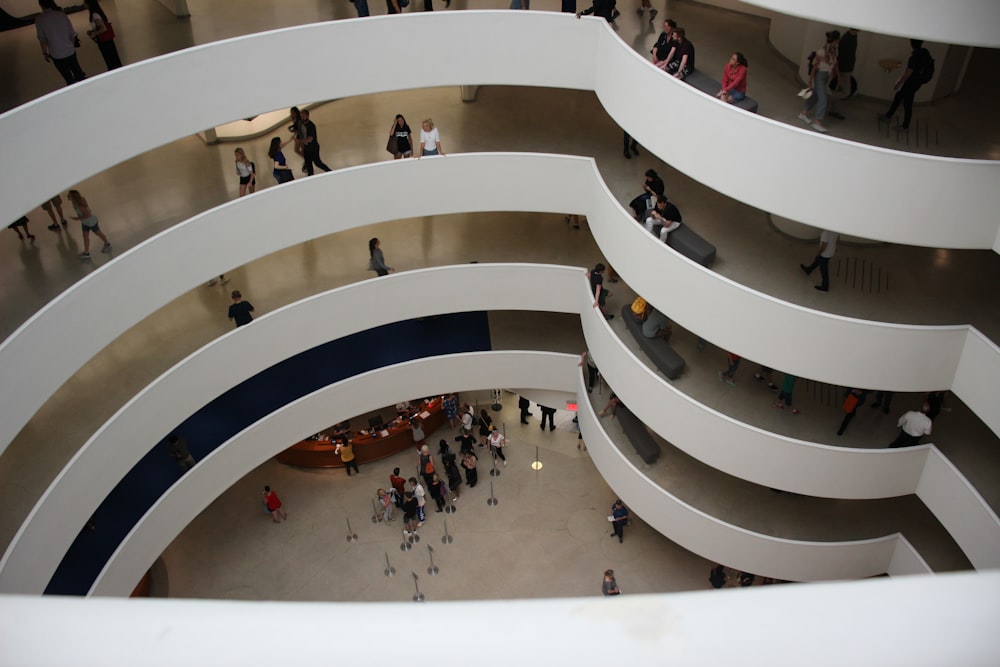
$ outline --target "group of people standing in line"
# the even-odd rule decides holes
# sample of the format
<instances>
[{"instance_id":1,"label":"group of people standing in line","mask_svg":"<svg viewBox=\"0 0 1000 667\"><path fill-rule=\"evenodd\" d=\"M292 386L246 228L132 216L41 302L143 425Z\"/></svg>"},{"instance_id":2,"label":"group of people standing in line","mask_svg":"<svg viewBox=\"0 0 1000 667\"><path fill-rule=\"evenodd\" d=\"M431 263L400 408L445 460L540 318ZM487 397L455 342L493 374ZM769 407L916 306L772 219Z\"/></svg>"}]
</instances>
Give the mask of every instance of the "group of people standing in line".
<instances>
[{"instance_id":1,"label":"group of people standing in line","mask_svg":"<svg viewBox=\"0 0 1000 667\"><path fill-rule=\"evenodd\" d=\"M53 0L37 0L42 11L35 20L35 27L43 58L52 63L68 85L84 80L86 75L79 62L76 51L82 44L68 16ZM97 0L83 0L88 13L89 28L85 33L97 46L109 71L123 66L115 44L115 31L111 21Z\"/></svg>"}]
</instances>

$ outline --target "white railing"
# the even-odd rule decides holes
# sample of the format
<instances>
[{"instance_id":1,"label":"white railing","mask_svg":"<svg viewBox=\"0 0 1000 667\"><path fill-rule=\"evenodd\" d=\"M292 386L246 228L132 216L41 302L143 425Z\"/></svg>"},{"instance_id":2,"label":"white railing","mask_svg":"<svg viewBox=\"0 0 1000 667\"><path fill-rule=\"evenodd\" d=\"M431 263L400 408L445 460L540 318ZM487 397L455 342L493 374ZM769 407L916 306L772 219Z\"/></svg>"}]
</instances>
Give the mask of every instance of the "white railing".
<instances>
[{"instance_id":1,"label":"white railing","mask_svg":"<svg viewBox=\"0 0 1000 667\"><path fill-rule=\"evenodd\" d=\"M48 197L124 160L198 131L305 100L320 100L423 87L472 84L558 87L594 91L612 118L652 152L686 174L728 196L783 217L861 237L933 247L997 249L999 224L992 211L1000 210L1000 162L944 158L888 150L832 138L740 111L667 76L647 62L599 19L576 20L572 16L548 12L466 11L424 13L305 25L221 41L146 60L47 95L0 116L0 151L16 168L0 184L0 218L13 220ZM231 63L254 61L254 85L241 87L239 96L217 82L231 78ZM852 202L851 215L827 205L829 180L815 177L815 164L837 177L837 191ZM751 160L743 167L724 166L719 159L737 145ZM92 129L106 126L109 117L115 117L115 141ZM288 69L287 53L312 54ZM420 67L398 67L399 52ZM351 67L330 68L330 63L349 62ZM121 113L121 109L142 109L142 113ZM670 109L667 118L653 110ZM46 128L40 143L38 127Z\"/></svg>"},{"instance_id":2,"label":"white railing","mask_svg":"<svg viewBox=\"0 0 1000 667\"><path fill-rule=\"evenodd\" d=\"M592 234L608 259L637 291L682 325L728 350L795 374L836 384L908 391L951 388L972 406L994 406L996 378L1000 376L1000 351L967 326L933 327L886 324L832 315L788 303L736 283L686 259L664 246L632 221L610 193L591 159L567 156L482 153L414 161L395 161L355 167L295 182L223 204L155 236L87 276L43 308L0 345L0 377L31 378L31 382L0 383L0 452L47 399L98 351L148 315L217 274L289 246L340 231L392 219L489 210L574 211L587 214ZM984 408L977 414L1000 434L1000 412ZM332 200L338 202L336 217L305 215ZM735 328L717 313L753 312ZM395 196L374 198L368 195L391 180ZM964 382L953 387L956 369L963 358ZM797 345L786 345L786 331L796 331ZM120 285L142 285L142 289L122 290ZM82 329L76 325L86 317L89 326ZM185 256L183 267L177 265L176 257ZM275 227L274 218L287 221Z\"/></svg>"},{"instance_id":3,"label":"white railing","mask_svg":"<svg viewBox=\"0 0 1000 667\"><path fill-rule=\"evenodd\" d=\"M137 395L98 431L58 476L19 530L0 565L0 591L29 592L43 589L83 523L106 495L159 438L136 441L134 433L164 434L208 401L277 362L328 341L400 319L482 308L484 294L491 294L489 309L579 313L589 347L618 393L649 426L694 457L733 475L769 486L829 497L873 498L928 491L929 503L977 567L996 566L1000 529L996 517L957 471L949 466L922 473L928 448L876 452L829 447L770 434L737 422L684 396L634 358L593 308L586 279L580 269L539 265L483 264L425 269L343 287L288 305L222 337L188 357ZM199 512L234 479L291 443L337 420L405 396L422 395L453 388L481 388L466 376L452 377L457 372L480 372L482 356L449 357L444 370L419 370L421 362L411 362L409 376L398 377L402 367L394 369L391 382L377 372L361 376L367 384L381 378L380 390L346 380L334 387L351 395L329 404L329 396L317 391L319 407L304 398L248 430L259 445L226 446L226 454L213 454L195 468L194 480L212 479L208 489L184 487L177 498L171 490L141 523L120 550L127 568L99 587L99 592L123 591L186 524L189 512ZM894 537L846 549L853 556L816 561L773 576L798 579L859 576L857 567L880 573L892 564L907 573L920 556L895 556L901 548ZM524 386L574 393L580 374L573 357L568 380L543 363L547 353L524 353L507 356L504 374L483 375L482 386ZM672 531L667 535L704 555L728 563L742 562L745 544L731 553L697 540L726 534L717 521L704 536L679 539ZM441 293L454 284L464 285L449 300L401 300L393 310L364 308L366 304L389 302L402 286L415 293ZM608 480L623 495L632 486ZM686 506L681 515L709 516ZM648 520L651 496L639 511ZM330 313L353 312L358 316L330 318ZM785 567L766 550L773 567ZM748 570L764 573L773 571L756 565ZM740 457L733 454L732 443L739 442ZM461 359L476 359L467 370ZM519 370L515 359L529 359ZM685 419L664 418L681 413ZM501 283L505 290L489 289Z\"/></svg>"},{"instance_id":4,"label":"white railing","mask_svg":"<svg viewBox=\"0 0 1000 667\"><path fill-rule=\"evenodd\" d=\"M821 0L742 0L747 4L768 9L777 13L804 18L836 26L850 26L862 30L947 43L1000 49L1000 32L996 31L1000 23L1000 4L992 0L951 0L947 2L929 2L916 5L905 0L881 0L875 3L868 0L842 0L832 3Z\"/></svg>"}]
</instances>

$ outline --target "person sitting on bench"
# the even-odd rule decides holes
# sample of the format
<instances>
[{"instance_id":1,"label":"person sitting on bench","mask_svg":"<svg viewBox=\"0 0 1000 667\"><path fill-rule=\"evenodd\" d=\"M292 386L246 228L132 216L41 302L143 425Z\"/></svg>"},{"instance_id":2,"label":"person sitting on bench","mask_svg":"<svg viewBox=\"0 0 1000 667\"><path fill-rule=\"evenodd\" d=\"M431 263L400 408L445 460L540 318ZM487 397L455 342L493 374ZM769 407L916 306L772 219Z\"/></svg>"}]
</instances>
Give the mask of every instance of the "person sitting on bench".
<instances>
[{"instance_id":1,"label":"person sitting on bench","mask_svg":"<svg viewBox=\"0 0 1000 667\"><path fill-rule=\"evenodd\" d=\"M666 196L660 196L657 201L655 208L649 212L649 216L646 221L645 225L648 231L655 235L658 235L661 241L665 242L668 234L678 228L682 220L681 214L675 205L667 200Z\"/></svg>"},{"instance_id":2,"label":"person sitting on bench","mask_svg":"<svg viewBox=\"0 0 1000 667\"><path fill-rule=\"evenodd\" d=\"M674 39L677 41L667 58L668 63L665 71L677 78L682 80L688 76L695 68L695 49L693 43L687 40L684 28L677 28L674 32Z\"/></svg>"},{"instance_id":3,"label":"person sitting on bench","mask_svg":"<svg viewBox=\"0 0 1000 667\"><path fill-rule=\"evenodd\" d=\"M657 197L664 195L664 183L655 170L649 168L645 173L645 179L643 185L644 192L631 201L629 205L632 209L637 220L642 220L647 211L653 208Z\"/></svg>"}]
</instances>

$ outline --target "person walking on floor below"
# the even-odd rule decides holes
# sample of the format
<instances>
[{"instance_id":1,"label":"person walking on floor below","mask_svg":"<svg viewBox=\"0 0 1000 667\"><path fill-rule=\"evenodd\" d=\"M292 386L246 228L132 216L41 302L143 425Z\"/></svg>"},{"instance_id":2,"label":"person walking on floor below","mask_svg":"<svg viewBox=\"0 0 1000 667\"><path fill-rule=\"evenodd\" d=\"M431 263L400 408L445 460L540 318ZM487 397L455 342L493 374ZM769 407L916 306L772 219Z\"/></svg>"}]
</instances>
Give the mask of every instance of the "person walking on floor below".
<instances>
[{"instance_id":1,"label":"person walking on floor below","mask_svg":"<svg viewBox=\"0 0 1000 667\"><path fill-rule=\"evenodd\" d=\"M271 514L274 523L280 523L279 518L287 521L287 514L282 508L282 504L276 493L272 491L268 485L265 485L263 492L263 501L266 508Z\"/></svg>"},{"instance_id":2,"label":"person walking on floor below","mask_svg":"<svg viewBox=\"0 0 1000 667\"><path fill-rule=\"evenodd\" d=\"M522 396L519 396L518 405L520 412L520 423L525 424L529 423L527 417L533 415L530 411L530 401L526 398Z\"/></svg>"},{"instance_id":3,"label":"person walking on floor below","mask_svg":"<svg viewBox=\"0 0 1000 667\"><path fill-rule=\"evenodd\" d=\"M828 101L828 89L831 78L836 74L838 56L837 45L840 38L839 31L834 30L826 33L825 43L816 52L810 68L808 87L814 93L808 97L802 111L798 114L799 119L806 123L819 132L825 133L829 131L821 122L826 117ZM808 114L815 108L815 113L812 120Z\"/></svg>"},{"instance_id":4,"label":"person walking on floor below","mask_svg":"<svg viewBox=\"0 0 1000 667\"><path fill-rule=\"evenodd\" d=\"M741 363L742 358L740 356L730 352L727 352L727 369L724 371L720 371L718 375L720 381L735 387L734 375Z\"/></svg>"},{"instance_id":5,"label":"person walking on floor below","mask_svg":"<svg viewBox=\"0 0 1000 667\"><path fill-rule=\"evenodd\" d=\"M380 246L380 240L376 238L369 239L369 246L370 258L368 266L368 271L375 271L379 277L385 276L396 270L392 267L388 266L385 262L384 255Z\"/></svg>"},{"instance_id":6,"label":"person walking on floor below","mask_svg":"<svg viewBox=\"0 0 1000 667\"><path fill-rule=\"evenodd\" d=\"M320 147L318 140L316 125L310 120L310 111L301 109L300 114L305 136L301 141L304 160L304 171L311 177L314 173L314 164L326 172L332 171L322 160L319 153Z\"/></svg>"},{"instance_id":7,"label":"person walking on floor below","mask_svg":"<svg viewBox=\"0 0 1000 667\"><path fill-rule=\"evenodd\" d=\"M228 315L228 319L234 320L236 327L244 326L253 320L252 312L254 312L254 308L251 303L242 299L242 295L239 290L235 290L230 294L234 304L229 305Z\"/></svg>"},{"instance_id":8,"label":"person walking on floor below","mask_svg":"<svg viewBox=\"0 0 1000 667\"><path fill-rule=\"evenodd\" d=\"M796 379L796 376L787 373L784 374L778 397L777 408L781 409L785 407L789 407L792 414L796 415L800 414L800 410L796 408L792 407L792 395Z\"/></svg>"},{"instance_id":9,"label":"person walking on floor below","mask_svg":"<svg viewBox=\"0 0 1000 667\"><path fill-rule=\"evenodd\" d=\"M893 448L919 445L920 438L924 435L930 435L932 431L932 420L926 415L930 410L930 404L924 403L920 411L908 411L901 416L897 423L900 431L897 437L888 447Z\"/></svg>"},{"instance_id":10,"label":"person walking on floor below","mask_svg":"<svg viewBox=\"0 0 1000 667\"><path fill-rule=\"evenodd\" d=\"M617 585L614 575L614 570L609 569L604 572L604 578L602 584L602 593L606 596L612 596L619 595L621 592Z\"/></svg>"},{"instance_id":11,"label":"person walking on floor below","mask_svg":"<svg viewBox=\"0 0 1000 667\"><path fill-rule=\"evenodd\" d=\"M835 232L825 230L821 232L819 249L812 263L808 266L800 264L801 269L808 277L818 266L821 276L821 284L813 287L818 291L825 292L829 292L829 261L834 255L836 251L839 235Z\"/></svg>"},{"instance_id":12,"label":"person walking on floor below","mask_svg":"<svg viewBox=\"0 0 1000 667\"><path fill-rule=\"evenodd\" d=\"M629 512L620 499L616 499L611 508L612 513L609 518L613 527L613 531L609 537L618 537L620 543L623 543L623 529L629 518Z\"/></svg>"},{"instance_id":13,"label":"person walking on floor below","mask_svg":"<svg viewBox=\"0 0 1000 667\"><path fill-rule=\"evenodd\" d=\"M874 409L881 407L885 415L890 412L890 407L894 394L892 391L876 391L874 401L870 407Z\"/></svg>"},{"instance_id":14,"label":"person walking on floor below","mask_svg":"<svg viewBox=\"0 0 1000 667\"><path fill-rule=\"evenodd\" d=\"M656 9L651 6L651 0L641 0L640 6L636 10L637 13L641 18L645 9L649 9L649 23L652 24L654 20L658 13Z\"/></svg>"},{"instance_id":15,"label":"person walking on floor below","mask_svg":"<svg viewBox=\"0 0 1000 667\"><path fill-rule=\"evenodd\" d=\"M76 50L79 40L70 20L63 10L58 7L54 0L39 0L38 4L43 11L35 19L36 33L44 59L53 64L68 85L85 80L86 76L77 59Z\"/></svg>"},{"instance_id":16,"label":"person walking on floor below","mask_svg":"<svg viewBox=\"0 0 1000 667\"><path fill-rule=\"evenodd\" d=\"M907 62L906 68L894 86L895 95L889 108L884 117L890 121L901 103L904 110L904 118L900 129L909 129L915 95L922 85L930 81L934 73L934 62L928 50L923 47L923 40L911 39L912 52Z\"/></svg>"},{"instance_id":17,"label":"person walking on floor below","mask_svg":"<svg viewBox=\"0 0 1000 667\"><path fill-rule=\"evenodd\" d=\"M842 408L845 413L844 417L837 432L838 436L842 436L848 425L853 419L856 414L858 408L864 404L868 392L864 390L856 388L846 388Z\"/></svg>"},{"instance_id":18,"label":"person walking on floor below","mask_svg":"<svg viewBox=\"0 0 1000 667\"><path fill-rule=\"evenodd\" d=\"M505 467L507 466L507 461L504 454L505 442L505 438L502 433L493 426L490 426L490 433L487 440L491 452L495 460L498 456L502 460Z\"/></svg>"},{"instance_id":19,"label":"person walking on floor below","mask_svg":"<svg viewBox=\"0 0 1000 667\"><path fill-rule=\"evenodd\" d=\"M93 214L86 199L75 189L69 191L68 196L76 214L71 218L81 221L84 250L80 255L80 259L90 259L90 234L93 233L101 239L104 243L101 250L102 253L108 253L112 251L112 246L106 235L101 231L97 216Z\"/></svg>"},{"instance_id":20,"label":"person walking on floor below","mask_svg":"<svg viewBox=\"0 0 1000 667\"><path fill-rule=\"evenodd\" d=\"M544 432L546 420L549 422L549 431L555 430L554 417L556 409L541 405L539 406L541 413L541 423L540 427Z\"/></svg>"}]
</instances>

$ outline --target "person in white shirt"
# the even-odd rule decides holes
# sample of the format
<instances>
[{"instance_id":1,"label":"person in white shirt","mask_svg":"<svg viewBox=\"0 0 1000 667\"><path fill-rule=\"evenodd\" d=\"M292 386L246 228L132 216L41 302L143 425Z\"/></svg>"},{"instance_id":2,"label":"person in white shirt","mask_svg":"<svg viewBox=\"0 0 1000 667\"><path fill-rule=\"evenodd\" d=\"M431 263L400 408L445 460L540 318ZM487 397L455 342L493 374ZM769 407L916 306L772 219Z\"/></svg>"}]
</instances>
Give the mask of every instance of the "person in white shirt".
<instances>
[{"instance_id":1,"label":"person in white shirt","mask_svg":"<svg viewBox=\"0 0 1000 667\"><path fill-rule=\"evenodd\" d=\"M835 232L824 230L820 236L820 246L813 263L808 266L800 263L800 267L806 275L810 275L818 266L821 274L821 284L814 287L817 291L825 292L829 292L829 260L835 255L839 235Z\"/></svg>"},{"instance_id":2,"label":"person in white shirt","mask_svg":"<svg viewBox=\"0 0 1000 667\"><path fill-rule=\"evenodd\" d=\"M424 156L445 155L441 145L439 133L431 118L423 119L420 137L420 149L417 153L417 158Z\"/></svg>"},{"instance_id":3,"label":"person in white shirt","mask_svg":"<svg viewBox=\"0 0 1000 667\"><path fill-rule=\"evenodd\" d=\"M493 426L490 426L490 432L487 438L487 442L494 457L495 458L499 457L503 462L503 464L506 468L507 462L503 451L505 444L505 438L502 433Z\"/></svg>"},{"instance_id":4,"label":"person in white shirt","mask_svg":"<svg viewBox=\"0 0 1000 667\"><path fill-rule=\"evenodd\" d=\"M898 421L897 425L900 429L899 435L888 447L893 448L919 445L920 438L924 435L930 435L932 431L932 420L926 415L930 408L929 403L924 403L920 411L909 411L903 414Z\"/></svg>"}]
</instances>

